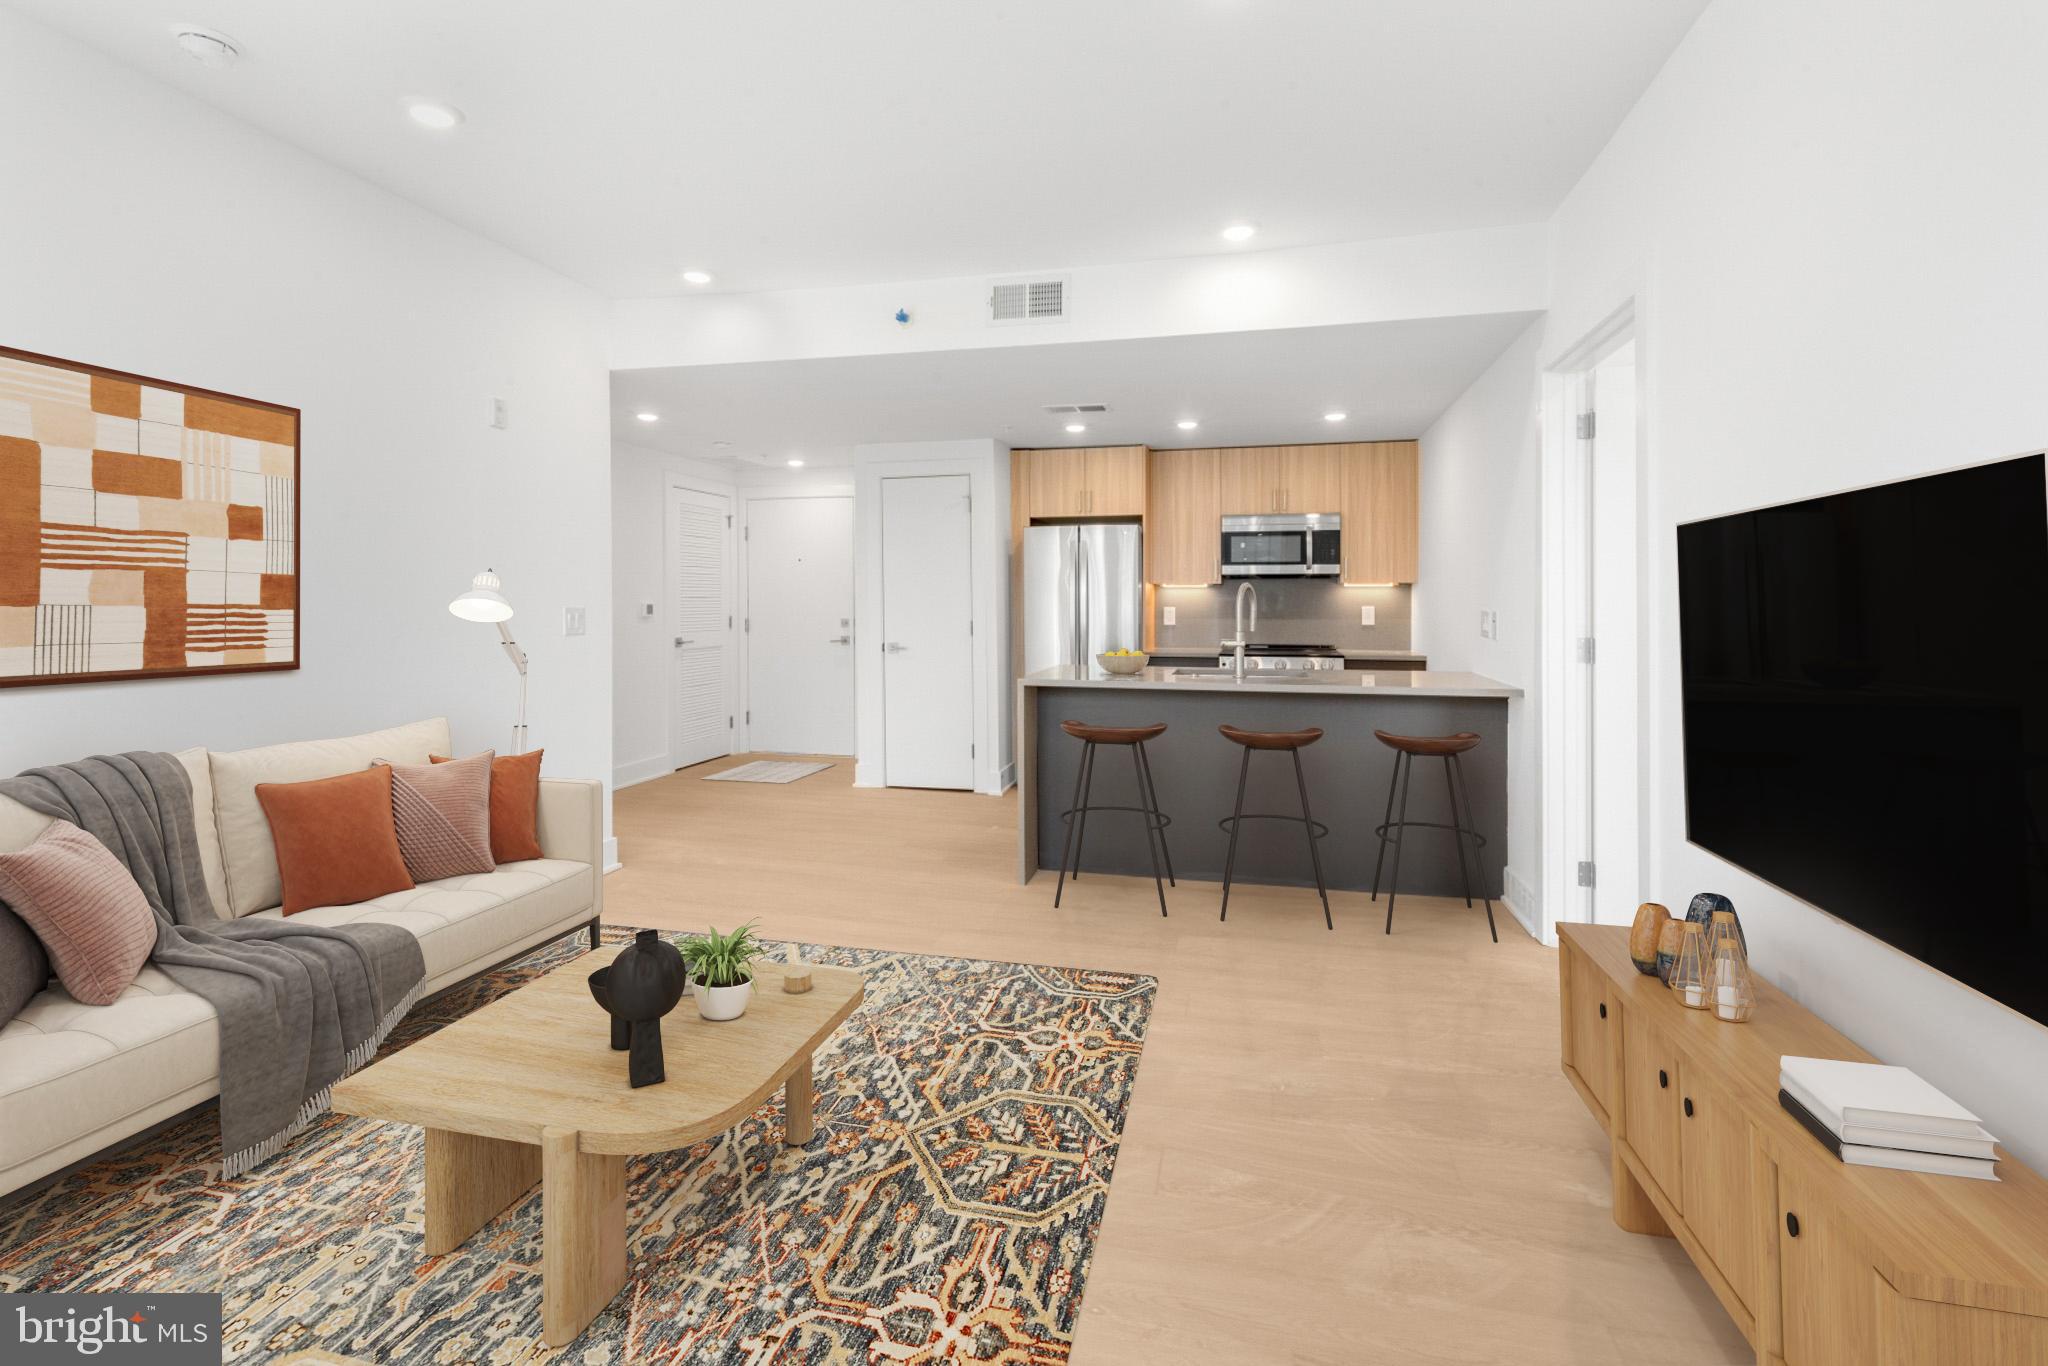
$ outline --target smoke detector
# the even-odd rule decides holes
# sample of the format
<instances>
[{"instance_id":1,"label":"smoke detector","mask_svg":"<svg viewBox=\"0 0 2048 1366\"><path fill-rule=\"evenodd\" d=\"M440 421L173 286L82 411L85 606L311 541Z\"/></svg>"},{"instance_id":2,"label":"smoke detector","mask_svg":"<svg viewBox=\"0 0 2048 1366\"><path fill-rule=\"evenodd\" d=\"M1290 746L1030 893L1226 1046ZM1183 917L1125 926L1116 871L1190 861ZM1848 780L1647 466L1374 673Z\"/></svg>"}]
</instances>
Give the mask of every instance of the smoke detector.
<instances>
[{"instance_id":1,"label":"smoke detector","mask_svg":"<svg viewBox=\"0 0 2048 1366\"><path fill-rule=\"evenodd\" d=\"M241 56L240 47L233 39L217 31L190 25L177 25L172 28L179 47L191 58L208 68L221 69L233 65Z\"/></svg>"}]
</instances>

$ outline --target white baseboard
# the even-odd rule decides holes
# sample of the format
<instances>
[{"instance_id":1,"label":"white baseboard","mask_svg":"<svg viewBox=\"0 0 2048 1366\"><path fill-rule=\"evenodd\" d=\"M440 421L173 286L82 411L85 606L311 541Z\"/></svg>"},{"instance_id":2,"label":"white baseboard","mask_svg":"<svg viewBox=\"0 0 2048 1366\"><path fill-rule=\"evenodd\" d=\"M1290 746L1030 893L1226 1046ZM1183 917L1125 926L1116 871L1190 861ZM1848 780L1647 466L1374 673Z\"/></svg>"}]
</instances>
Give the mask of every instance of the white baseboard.
<instances>
[{"instance_id":1,"label":"white baseboard","mask_svg":"<svg viewBox=\"0 0 2048 1366\"><path fill-rule=\"evenodd\" d=\"M1014 762L1003 766L998 775L995 795L1002 795L1016 785L1017 766Z\"/></svg>"},{"instance_id":2,"label":"white baseboard","mask_svg":"<svg viewBox=\"0 0 2048 1366\"><path fill-rule=\"evenodd\" d=\"M668 755L659 755L615 766L612 786L615 791L666 776L675 771Z\"/></svg>"},{"instance_id":3,"label":"white baseboard","mask_svg":"<svg viewBox=\"0 0 2048 1366\"><path fill-rule=\"evenodd\" d=\"M856 759L853 782L853 787L874 788L883 786L876 772L878 766Z\"/></svg>"},{"instance_id":4,"label":"white baseboard","mask_svg":"<svg viewBox=\"0 0 2048 1366\"><path fill-rule=\"evenodd\" d=\"M1545 943L1540 927L1541 922L1538 898L1534 886L1512 868L1504 869L1502 901L1516 920L1532 938ZM1553 947L1555 941L1548 941Z\"/></svg>"}]
</instances>

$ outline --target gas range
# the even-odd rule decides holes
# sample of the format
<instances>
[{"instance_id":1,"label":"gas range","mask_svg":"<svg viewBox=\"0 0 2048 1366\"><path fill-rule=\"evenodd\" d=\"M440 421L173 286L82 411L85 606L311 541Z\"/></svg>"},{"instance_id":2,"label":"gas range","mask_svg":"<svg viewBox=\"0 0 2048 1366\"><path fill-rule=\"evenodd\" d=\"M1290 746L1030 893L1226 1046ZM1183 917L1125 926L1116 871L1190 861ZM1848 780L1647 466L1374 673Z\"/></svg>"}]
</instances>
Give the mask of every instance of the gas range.
<instances>
[{"instance_id":1,"label":"gas range","mask_svg":"<svg viewBox=\"0 0 2048 1366\"><path fill-rule=\"evenodd\" d=\"M1336 646L1325 644L1276 644L1258 643L1245 646L1245 665L1247 669L1307 670L1343 670L1345 660ZM1234 651L1223 647L1218 660L1219 667L1233 667Z\"/></svg>"}]
</instances>

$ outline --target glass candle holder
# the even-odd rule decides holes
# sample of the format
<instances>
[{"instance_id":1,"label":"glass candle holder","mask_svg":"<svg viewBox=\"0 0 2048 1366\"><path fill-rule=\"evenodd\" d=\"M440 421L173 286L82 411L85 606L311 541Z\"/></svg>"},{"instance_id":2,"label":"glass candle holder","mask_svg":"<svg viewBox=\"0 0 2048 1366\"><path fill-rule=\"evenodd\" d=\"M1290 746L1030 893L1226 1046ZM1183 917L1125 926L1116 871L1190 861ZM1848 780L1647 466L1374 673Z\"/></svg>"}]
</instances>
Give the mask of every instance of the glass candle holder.
<instances>
[{"instance_id":1,"label":"glass candle holder","mask_svg":"<svg viewBox=\"0 0 2048 1366\"><path fill-rule=\"evenodd\" d=\"M1745 1022L1753 1015L1756 999L1753 977L1747 959L1745 944L1732 911L1715 911L1707 928L1705 951L1712 1009L1716 1018L1728 1022Z\"/></svg>"},{"instance_id":2,"label":"glass candle holder","mask_svg":"<svg viewBox=\"0 0 2048 1366\"><path fill-rule=\"evenodd\" d=\"M1668 984L1684 1006L1694 1009L1708 1009L1711 1004L1711 962L1706 949L1706 926L1695 922L1685 922L1683 926L1678 955Z\"/></svg>"}]
</instances>

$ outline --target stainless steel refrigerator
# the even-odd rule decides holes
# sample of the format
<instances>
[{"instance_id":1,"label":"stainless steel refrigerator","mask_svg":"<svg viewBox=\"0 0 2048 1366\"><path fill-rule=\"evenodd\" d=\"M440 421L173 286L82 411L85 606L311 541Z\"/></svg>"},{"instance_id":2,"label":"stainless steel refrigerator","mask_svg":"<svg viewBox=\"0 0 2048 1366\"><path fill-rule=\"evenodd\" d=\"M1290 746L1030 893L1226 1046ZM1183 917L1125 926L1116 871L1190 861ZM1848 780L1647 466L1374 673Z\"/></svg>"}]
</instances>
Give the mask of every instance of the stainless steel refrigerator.
<instances>
[{"instance_id":1,"label":"stainless steel refrigerator","mask_svg":"<svg viewBox=\"0 0 2048 1366\"><path fill-rule=\"evenodd\" d=\"M1142 649L1144 633L1142 528L1133 522L1029 526L1023 536L1024 668L1027 673L1055 666L1094 665L1096 655L1113 649Z\"/></svg>"}]
</instances>

